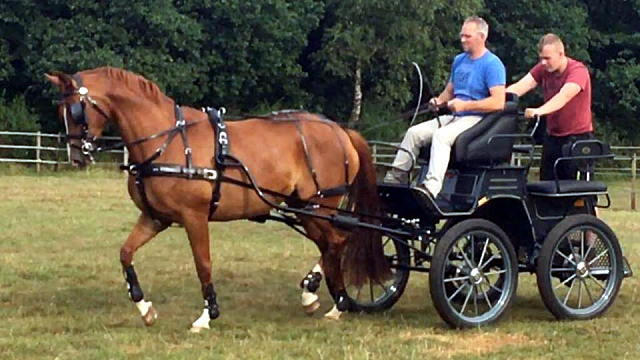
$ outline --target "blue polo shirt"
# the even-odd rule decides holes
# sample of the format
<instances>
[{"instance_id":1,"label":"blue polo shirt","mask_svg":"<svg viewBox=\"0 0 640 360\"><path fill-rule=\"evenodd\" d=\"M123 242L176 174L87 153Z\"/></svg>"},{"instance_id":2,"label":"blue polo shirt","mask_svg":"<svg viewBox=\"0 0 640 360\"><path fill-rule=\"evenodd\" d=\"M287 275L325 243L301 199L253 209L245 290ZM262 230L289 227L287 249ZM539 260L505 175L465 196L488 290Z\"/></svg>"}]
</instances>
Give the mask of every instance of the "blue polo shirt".
<instances>
[{"instance_id":1,"label":"blue polo shirt","mask_svg":"<svg viewBox=\"0 0 640 360\"><path fill-rule=\"evenodd\" d=\"M479 58L475 59L471 59L468 53L463 53L456 56L453 63L451 71L450 81L453 85L454 93L454 97L463 100L480 100L490 96L489 89L495 86L506 85L506 74L505 67L499 57L488 50ZM480 112L466 111L457 113L455 115L473 115L484 114Z\"/></svg>"}]
</instances>

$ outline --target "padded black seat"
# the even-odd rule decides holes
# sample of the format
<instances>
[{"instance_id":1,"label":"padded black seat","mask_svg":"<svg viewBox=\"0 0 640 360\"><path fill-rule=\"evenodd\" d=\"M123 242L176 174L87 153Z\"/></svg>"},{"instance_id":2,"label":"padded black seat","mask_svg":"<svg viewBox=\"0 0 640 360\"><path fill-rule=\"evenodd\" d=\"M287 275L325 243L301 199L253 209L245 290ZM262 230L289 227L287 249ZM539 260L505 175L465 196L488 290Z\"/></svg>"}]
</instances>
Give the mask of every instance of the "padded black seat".
<instances>
[{"instance_id":1,"label":"padded black seat","mask_svg":"<svg viewBox=\"0 0 640 360\"><path fill-rule=\"evenodd\" d=\"M587 193L603 193L607 191L607 185L601 182L595 181L564 180L559 180L557 183L553 180L548 180L546 181L529 182L526 186L529 193L534 193L551 195L558 194Z\"/></svg>"},{"instance_id":2,"label":"padded black seat","mask_svg":"<svg viewBox=\"0 0 640 360\"><path fill-rule=\"evenodd\" d=\"M515 138L512 136L517 133L518 117L517 96L508 93L504 110L487 114L475 125L458 136L452 148L450 166L459 165L491 165L509 162L511 158L513 145ZM428 161L430 154L430 144L421 149L419 159Z\"/></svg>"},{"instance_id":3,"label":"padded black seat","mask_svg":"<svg viewBox=\"0 0 640 360\"><path fill-rule=\"evenodd\" d=\"M517 102L507 101L503 111L491 113L487 115L478 123L458 136L452 149L455 156L453 159L456 163L492 164L509 162L511 158L514 141L514 137L503 137L500 135L513 135L517 133L517 125L518 115Z\"/></svg>"}]
</instances>

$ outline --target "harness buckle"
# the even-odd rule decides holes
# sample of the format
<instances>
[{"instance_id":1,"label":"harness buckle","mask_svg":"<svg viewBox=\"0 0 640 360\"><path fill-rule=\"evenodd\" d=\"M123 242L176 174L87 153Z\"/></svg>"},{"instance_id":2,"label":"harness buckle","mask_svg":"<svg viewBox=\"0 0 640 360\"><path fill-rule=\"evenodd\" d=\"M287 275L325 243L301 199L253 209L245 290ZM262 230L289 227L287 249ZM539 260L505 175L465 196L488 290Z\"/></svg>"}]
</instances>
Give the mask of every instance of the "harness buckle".
<instances>
[{"instance_id":1,"label":"harness buckle","mask_svg":"<svg viewBox=\"0 0 640 360\"><path fill-rule=\"evenodd\" d=\"M126 171L127 171L132 175L136 175L138 172L138 168L137 164L130 164L129 166L123 165L124 168L125 166Z\"/></svg>"},{"instance_id":2,"label":"harness buckle","mask_svg":"<svg viewBox=\"0 0 640 360\"><path fill-rule=\"evenodd\" d=\"M207 180L211 180L212 181L217 179L217 171L212 169L203 169L203 178Z\"/></svg>"}]
</instances>

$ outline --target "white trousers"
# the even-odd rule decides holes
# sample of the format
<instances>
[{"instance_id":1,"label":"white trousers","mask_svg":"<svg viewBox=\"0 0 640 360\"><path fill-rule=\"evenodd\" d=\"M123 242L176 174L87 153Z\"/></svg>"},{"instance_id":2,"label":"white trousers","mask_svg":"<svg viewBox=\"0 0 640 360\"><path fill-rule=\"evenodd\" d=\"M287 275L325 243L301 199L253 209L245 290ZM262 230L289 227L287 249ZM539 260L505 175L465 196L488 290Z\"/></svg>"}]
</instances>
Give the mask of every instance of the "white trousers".
<instances>
[{"instance_id":1,"label":"white trousers","mask_svg":"<svg viewBox=\"0 0 640 360\"><path fill-rule=\"evenodd\" d=\"M451 148L457 138L461 133L470 128L481 120L481 116L474 115L464 116L444 115L439 117L442 126L440 129L436 118L416 125L409 128L400 146L412 153L414 157L418 156L420 148L431 142L431 151L428 170L424 183L425 187L435 196L439 193L443 185L444 177L446 173L450 158ZM393 163L393 167L406 171L410 170L412 163L412 157L406 151L399 150Z\"/></svg>"}]
</instances>

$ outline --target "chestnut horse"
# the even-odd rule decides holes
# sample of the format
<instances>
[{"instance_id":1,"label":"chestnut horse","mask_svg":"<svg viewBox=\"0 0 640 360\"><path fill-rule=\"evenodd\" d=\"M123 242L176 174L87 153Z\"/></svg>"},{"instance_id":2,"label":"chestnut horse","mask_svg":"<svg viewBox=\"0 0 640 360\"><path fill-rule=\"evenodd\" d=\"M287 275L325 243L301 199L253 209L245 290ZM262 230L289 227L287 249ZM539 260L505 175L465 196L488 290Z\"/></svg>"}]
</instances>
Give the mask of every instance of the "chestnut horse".
<instances>
[{"instance_id":1,"label":"chestnut horse","mask_svg":"<svg viewBox=\"0 0 640 360\"><path fill-rule=\"evenodd\" d=\"M239 167L218 168L216 164L217 147L223 148L215 135L216 123L202 111L187 107L179 107L151 81L127 71L109 67L100 67L71 75L56 73L45 77L60 89L62 96L59 111L64 120L70 145L88 156L97 148L96 141L109 121L114 122L130 154L131 168L128 184L129 196L142 212L120 251L120 258L131 299L139 310L146 325L152 325L158 316L150 301L146 301L132 264L133 256L137 250L174 222L185 228L192 251L206 306L201 316L192 324L192 331L209 328L209 321L220 315L211 278L210 244L208 222L267 217L274 205L287 204L307 212L296 215L306 234L320 249L320 263L335 304L327 316L338 318L341 312L349 309L349 301L345 289L345 276L351 283L382 282L389 274L389 266L384 256L379 232L361 227L337 227L331 218L342 203L347 202L351 210L373 215L378 212L378 199L371 154L365 140L354 131L345 129L319 115L298 111L291 111L226 123L227 153L248 169L248 173ZM262 190L263 197L259 196L254 186L247 186L251 181ZM374 223L374 217L366 217L360 221ZM75 157L74 161L85 162L84 158ZM307 305L317 309L317 303ZM162 173L163 167L171 171ZM154 165L156 173L150 170Z\"/></svg>"}]
</instances>

